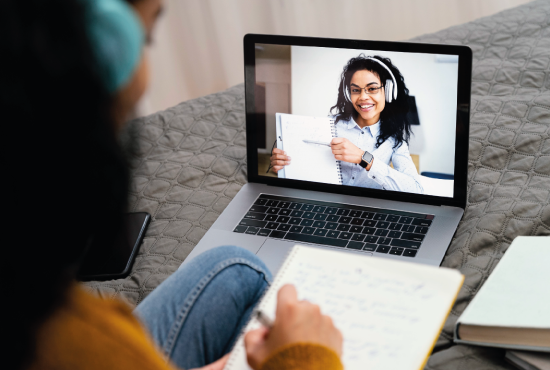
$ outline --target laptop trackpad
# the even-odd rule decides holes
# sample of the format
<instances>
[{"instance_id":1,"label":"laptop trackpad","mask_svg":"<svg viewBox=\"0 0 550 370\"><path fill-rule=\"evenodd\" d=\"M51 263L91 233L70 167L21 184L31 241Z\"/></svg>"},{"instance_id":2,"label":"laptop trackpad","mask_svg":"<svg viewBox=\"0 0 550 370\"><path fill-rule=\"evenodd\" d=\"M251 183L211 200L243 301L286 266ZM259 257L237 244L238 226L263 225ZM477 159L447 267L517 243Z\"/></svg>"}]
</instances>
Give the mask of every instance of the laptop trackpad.
<instances>
[{"instance_id":1,"label":"laptop trackpad","mask_svg":"<svg viewBox=\"0 0 550 370\"><path fill-rule=\"evenodd\" d=\"M256 254L267 266L273 275L275 276L285 259L291 248L298 243L293 241L292 242L274 239L267 239ZM343 252L356 253L364 255L372 256L372 253L359 252L351 250L344 250L341 248L336 248L320 246L308 244L302 244L311 247L325 249L335 249Z\"/></svg>"},{"instance_id":2,"label":"laptop trackpad","mask_svg":"<svg viewBox=\"0 0 550 370\"><path fill-rule=\"evenodd\" d=\"M260 249L256 254L267 266L271 272L274 277L275 275L284 261L287 255L290 250L297 242L290 242L279 240L271 239L267 239L264 243Z\"/></svg>"}]
</instances>

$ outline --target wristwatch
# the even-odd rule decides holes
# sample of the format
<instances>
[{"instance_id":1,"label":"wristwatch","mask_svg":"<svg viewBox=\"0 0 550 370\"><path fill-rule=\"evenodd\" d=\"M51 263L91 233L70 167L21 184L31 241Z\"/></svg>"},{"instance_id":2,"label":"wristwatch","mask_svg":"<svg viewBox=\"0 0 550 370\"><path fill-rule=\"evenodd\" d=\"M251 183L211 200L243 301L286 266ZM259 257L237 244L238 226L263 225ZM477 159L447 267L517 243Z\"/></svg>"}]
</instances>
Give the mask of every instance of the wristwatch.
<instances>
[{"instance_id":1,"label":"wristwatch","mask_svg":"<svg viewBox=\"0 0 550 370\"><path fill-rule=\"evenodd\" d=\"M370 152L366 151L365 151L361 158L361 162L359 164L361 167L366 168L373 159L373 155Z\"/></svg>"}]
</instances>

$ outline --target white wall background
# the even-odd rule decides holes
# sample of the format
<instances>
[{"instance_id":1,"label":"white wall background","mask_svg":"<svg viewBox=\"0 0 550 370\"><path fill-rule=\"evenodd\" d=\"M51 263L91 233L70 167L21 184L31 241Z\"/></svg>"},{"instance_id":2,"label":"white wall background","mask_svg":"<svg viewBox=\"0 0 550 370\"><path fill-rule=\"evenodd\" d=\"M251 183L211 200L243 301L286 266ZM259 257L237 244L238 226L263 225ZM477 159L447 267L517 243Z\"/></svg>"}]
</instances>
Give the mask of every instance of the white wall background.
<instances>
[{"instance_id":1,"label":"white wall background","mask_svg":"<svg viewBox=\"0 0 550 370\"><path fill-rule=\"evenodd\" d=\"M419 155L420 172L435 172L449 174L454 174L454 159L457 86L458 63L442 63L437 61L436 54L417 54L360 50L318 48L294 46L291 50L291 78L292 82L291 105L293 114L324 117L329 114L329 110L336 102L341 73L348 60L362 53L366 55L378 55L389 58L403 75L410 94L415 96L419 115L420 126L412 126L413 134L410 144L410 153Z\"/></svg>"},{"instance_id":2,"label":"white wall background","mask_svg":"<svg viewBox=\"0 0 550 370\"><path fill-rule=\"evenodd\" d=\"M528 0L324 0L164 0L166 9L158 24L154 37L154 43L149 52L151 69L151 85L137 113L148 114L165 109L186 100L213 93L243 82L242 37L247 33L258 33L379 40L404 40L466 22L529 2Z\"/></svg>"}]
</instances>

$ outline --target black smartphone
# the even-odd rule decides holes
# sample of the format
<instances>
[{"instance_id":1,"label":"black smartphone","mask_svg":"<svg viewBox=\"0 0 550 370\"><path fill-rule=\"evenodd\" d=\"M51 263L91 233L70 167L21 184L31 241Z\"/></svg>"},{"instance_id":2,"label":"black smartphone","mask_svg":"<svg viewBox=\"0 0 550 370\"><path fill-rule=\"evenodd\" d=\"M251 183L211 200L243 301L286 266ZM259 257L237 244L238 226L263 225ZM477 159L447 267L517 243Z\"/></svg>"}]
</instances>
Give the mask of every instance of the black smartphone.
<instances>
[{"instance_id":1,"label":"black smartphone","mask_svg":"<svg viewBox=\"0 0 550 370\"><path fill-rule=\"evenodd\" d=\"M77 274L77 279L81 281L118 279L126 277L130 272L132 266L151 218L150 214L146 212L125 213L123 226L116 236L103 234L99 234L91 241L90 245ZM115 240L108 240L107 238Z\"/></svg>"}]
</instances>

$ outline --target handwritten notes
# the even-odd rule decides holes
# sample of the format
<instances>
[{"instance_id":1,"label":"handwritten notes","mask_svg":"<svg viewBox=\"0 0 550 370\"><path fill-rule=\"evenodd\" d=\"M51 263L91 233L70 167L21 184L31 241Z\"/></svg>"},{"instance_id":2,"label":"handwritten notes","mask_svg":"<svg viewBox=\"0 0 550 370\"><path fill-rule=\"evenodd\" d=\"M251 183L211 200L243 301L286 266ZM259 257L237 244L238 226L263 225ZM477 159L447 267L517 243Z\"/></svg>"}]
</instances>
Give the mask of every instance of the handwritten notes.
<instances>
[{"instance_id":1,"label":"handwritten notes","mask_svg":"<svg viewBox=\"0 0 550 370\"><path fill-rule=\"evenodd\" d=\"M405 369L420 370L430 352L464 278L457 271L398 261L370 257L302 246L296 246L292 251L260 307L274 318L276 303L276 291L287 282L297 287L299 297L320 305L322 312L332 317L336 326L341 330L344 336L343 362L346 369ZM246 369L246 363L230 369Z\"/></svg>"}]
</instances>

